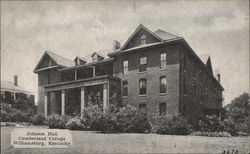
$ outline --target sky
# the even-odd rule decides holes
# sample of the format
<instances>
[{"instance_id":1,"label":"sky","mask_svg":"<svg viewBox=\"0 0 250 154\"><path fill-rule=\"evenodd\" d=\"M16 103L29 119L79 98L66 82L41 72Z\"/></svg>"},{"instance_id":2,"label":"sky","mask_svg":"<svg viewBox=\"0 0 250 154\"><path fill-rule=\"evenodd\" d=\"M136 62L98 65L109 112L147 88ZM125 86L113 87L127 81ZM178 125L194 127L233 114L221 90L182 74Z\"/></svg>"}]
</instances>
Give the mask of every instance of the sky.
<instances>
[{"instance_id":1,"label":"sky","mask_svg":"<svg viewBox=\"0 0 250 154\"><path fill-rule=\"evenodd\" d=\"M249 1L245 0L233 1L184 0L176 1L145 1L135 1L131 0L117 1L103 0L101 1L1 1L1 80L13 81L13 76L18 75L19 81L19 85L35 93L37 101L38 79L37 74L33 73L33 70L46 49L57 54L73 60L76 56L85 57L89 57L91 53L96 51L105 54L112 51L113 40L117 40L124 44L129 37L141 23L152 31L160 29L184 38L198 55L210 54L214 71L221 73L221 83L225 90L223 93L224 99L223 105L230 103L232 99L238 96L244 92L249 92Z\"/></svg>"}]
</instances>

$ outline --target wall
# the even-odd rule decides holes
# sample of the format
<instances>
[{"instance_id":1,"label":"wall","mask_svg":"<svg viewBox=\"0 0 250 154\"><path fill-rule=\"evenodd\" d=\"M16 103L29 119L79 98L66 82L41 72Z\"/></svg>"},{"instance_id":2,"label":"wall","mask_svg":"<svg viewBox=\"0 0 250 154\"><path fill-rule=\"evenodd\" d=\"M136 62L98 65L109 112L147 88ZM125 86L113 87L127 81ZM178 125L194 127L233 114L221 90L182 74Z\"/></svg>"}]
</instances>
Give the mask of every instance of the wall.
<instances>
[{"instance_id":1,"label":"wall","mask_svg":"<svg viewBox=\"0 0 250 154\"><path fill-rule=\"evenodd\" d=\"M141 50L134 51L128 54L122 54L116 57L114 61L114 76L121 78L121 82L127 79L128 83L128 96L123 98L123 102L131 104L138 108L139 104L143 103L147 104L147 110L148 114L154 114L159 115L159 103L167 103L167 114L177 114L179 111L179 52L179 48L177 44L172 44L164 46L158 46L154 48L145 48ZM139 79L146 78L147 80L147 96L139 96ZM159 94L160 80L160 76L167 76L167 82L168 86L166 94ZM147 71L143 73L139 72L139 64L141 56L147 56L147 67L148 65ZM167 52L167 68L163 70L160 70L159 65L160 67L160 52ZM128 75L122 75L122 68L123 60L128 60L128 68L129 70Z\"/></svg>"},{"instance_id":2,"label":"wall","mask_svg":"<svg viewBox=\"0 0 250 154\"><path fill-rule=\"evenodd\" d=\"M209 108L218 109L222 107L222 104L220 100L222 100L222 90L214 80L207 72L204 64L195 57L193 53L187 47L183 45L180 52L181 65L180 66L180 109L181 113L187 117L192 123L197 123L199 119L203 117L206 109Z\"/></svg>"},{"instance_id":3,"label":"wall","mask_svg":"<svg viewBox=\"0 0 250 154\"><path fill-rule=\"evenodd\" d=\"M49 70L38 72L38 114L44 114L44 98L45 94L43 86L48 85L49 83L48 78L49 80L49 75L50 77L50 84L55 83L57 83L61 81L60 72L59 73L56 69L52 69L50 70Z\"/></svg>"}]
</instances>

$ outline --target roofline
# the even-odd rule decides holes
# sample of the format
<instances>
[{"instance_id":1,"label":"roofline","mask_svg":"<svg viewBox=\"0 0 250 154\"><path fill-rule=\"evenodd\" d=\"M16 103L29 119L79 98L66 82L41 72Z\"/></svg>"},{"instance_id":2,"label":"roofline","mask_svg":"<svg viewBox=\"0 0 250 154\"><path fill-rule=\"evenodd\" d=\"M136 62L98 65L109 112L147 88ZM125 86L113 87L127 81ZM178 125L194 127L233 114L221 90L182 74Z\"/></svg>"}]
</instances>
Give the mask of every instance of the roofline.
<instances>
[{"instance_id":1,"label":"roofline","mask_svg":"<svg viewBox=\"0 0 250 154\"><path fill-rule=\"evenodd\" d=\"M95 52L91 54L91 56L92 58L94 54L96 54L101 57L104 58L105 56L98 52Z\"/></svg>"},{"instance_id":2,"label":"roofline","mask_svg":"<svg viewBox=\"0 0 250 154\"><path fill-rule=\"evenodd\" d=\"M43 69L41 69L37 70L37 68L42 60L46 54L58 65L56 66L67 67L63 65L57 63L56 60L51 57L48 53L50 53L54 54L59 57L63 57L62 58L72 61L71 60L62 56L61 56L49 51L45 51L42 56L39 60L35 67L33 71L35 73L41 70Z\"/></svg>"},{"instance_id":3,"label":"roofline","mask_svg":"<svg viewBox=\"0 0 250 154\"><path fill-rule=\"evenodd\" d=\"M59 65L55 65L53 66L47 67L40 69L32 71L35 73L39 73L38 72L47 70L56 68L60 67L64 67L66 66Z\"/></svg>"},{"instance_id":4,"label":"roofline","mask_svg":"<svg viewBox=\"0 0 250 154\"><path fill-rule=\"evenodd\" d=\"M140 24L128 39L125 43L120 49L121 50L123 50L127 45L129 41L130 43L130 41L133 37L138 31L141 27L142 28L146 31L148 32L155 37L160 41L163 42L161 41L165 41L164 40L160 38L160 37L155 34L150 30L144 26L145 25Z\"/></svg>"},{"instance_id":5,"label":"roofline","mask_svg":"<svg viewBox=\"0 0 250 154\"><path fill-rule=\"evenodd\" d=\"M175 38L167 40L163 41L165 42L152 43L150 46L150 44L147 46L141 46L141 48L131 48L126 50L122 50L109 53L108 52L108 56L112 57L119 54L126 53L132 51L146 48L153 47L159 45L167 44L170 43L182 40L184 38L182 37L177 37L179 38Z\"/></svg>"},{"instance_id":6,"label":"roofline","mask_svg":"<svg viewBox=\"0 0 250 154\"><path fill-rule=\"evenodd\" d=\"M185 45L190 49L192 53L202 64L206 71L213 79L214 81L215 79L215 82L223 89L221 90L225 90L220 83L214 76L214 75L211 74L208 70L206 66L206 64L204 64L200 58L194 51L191 47L184 38L183 40L182 40Z\"/></svg>"},{"instance_id":7,"label":"roofline","mask_svg":"<svg viewBox=\"0 0 250 154\"><path fill-rule=\"evenodd\" d=\"M19 90L15 90L7 88L2 88L1 86L1 89L0 87L1 91L5 91L16 92L21 92L27 94L33 94L34 96L34 93L29 91Z\"/></svg>"},{"instance_id":8,"label":"roofline","mask_svg":"<svg viewBox=\"0 0 250 154\"><path fill-rule=\"evenodd\" d=\"M58 71L65 71L69 70L74 69L85 67L93 65L95 65L103 63L111 62L115 59L111 58L107 58L109 59L105 59L101 61L95 62L87 63L80 65L69 67L63 68Z\"/></svg>"}]
</instances>

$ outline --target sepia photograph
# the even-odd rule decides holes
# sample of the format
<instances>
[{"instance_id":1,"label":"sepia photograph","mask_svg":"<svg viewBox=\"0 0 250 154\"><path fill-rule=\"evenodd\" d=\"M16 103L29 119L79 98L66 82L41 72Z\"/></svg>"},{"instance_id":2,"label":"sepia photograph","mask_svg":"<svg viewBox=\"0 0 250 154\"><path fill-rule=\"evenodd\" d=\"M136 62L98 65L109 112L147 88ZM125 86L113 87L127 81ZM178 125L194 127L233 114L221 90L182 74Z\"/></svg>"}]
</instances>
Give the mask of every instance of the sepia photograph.
<instances>
[{"instance_id":1,"label":"sepia photograph","mask_svg":"<svg viewBox=\"0 0 250 154\"><path fill-rule=\"evenodd\" d=\"M4 0L0 2L1 36L1 70L0 94L1 106L1 154L46 154L119 153L205 153L228 154L250 154L250 86L249 15L250 11L249 0L139 0L29 0L25 1L17 0Z\"/></svg>"}]
</instances>

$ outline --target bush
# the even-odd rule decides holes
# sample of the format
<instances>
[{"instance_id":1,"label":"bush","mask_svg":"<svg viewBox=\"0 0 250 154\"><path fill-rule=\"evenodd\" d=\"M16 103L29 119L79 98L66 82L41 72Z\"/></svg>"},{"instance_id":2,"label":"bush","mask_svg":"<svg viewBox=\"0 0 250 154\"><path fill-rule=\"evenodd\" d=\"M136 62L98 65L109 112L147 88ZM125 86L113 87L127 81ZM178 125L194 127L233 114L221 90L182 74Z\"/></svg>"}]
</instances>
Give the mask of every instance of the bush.
<instances>
[{"instance_id":1,"label":"bush","mask_svg":"<svg viewBox=\"0 0 250 154\"><path fill-rule=\"evenodd\" d=\"M59 129L65 129L66 127L67 122L72 118L72 117L65 115L60 117L59 125Z\"/></svg>"},{"instance_id":2,"label":"bush","mask_svg":"<svg viewBox=\"0 0 250 154\"><path fill-rule=\"evenodd\" d=\"M197 131L199 132L194 132L189 135L200 136L216 137L231 137L231 134L227 132L223 131L224 132L203 132Z\"/></svg>"},{"instance_id":3,"label":"bush","mask_svg":"<svg viewBox=\"0 0 250 154\"><path fill-rule=\"evenodd\" d=\"M47 121L49 128L59 128L60 126L60 115L54 114L53 114L49 116L47 120Z\"/></svg>"},{"instance_id":4,"label":"bush","mask_svg":"<svg viewBox=\"0 0 250 154\"><path fill-rule=\"evenodd\" d=\"M28 114L24 113L19 110L15 109L13 109L9 114L9 120L12 122L30 122L30 116Z\"/></svg>"},{"instance_id":5,"label":"bush","mask_svg":"<svg viewBox=\"0 0 250 154\"><path fill-rule=\"evenodd\" d=\"M211 116L207 117L209 116L206 117L203 119L199 121L198 127L197 127L199 131L206 132L219 132L224 131L225 128L222 122L220 122L220 120L216 117L215 116L209 117Z\"/></svg>"},{"instance_id":6,"label":"bush","mask_svg":"<svg viewBox=\"0 0 250 154\"><path fill-rule=\"evenodd\" d=\"M66 127L66 123L69 121L70 117L68 116L61 116L57 114L53 114L49 116L47 121L49 128L54 128L65 129Z\"/></svg>"},{"instance_id":7,"label":"bush","mask_svg":"<svg viewBox=\"0 0 250 154\"><path fill-rule=\"evenodd\" d=\"M149 132L151 128L148 120L145 114L143 113L137 112L136 108L133 107L129 105L128 105L121 108L117 108L117 110L113 110L113 112L109 112L104 115L104 120L105 120L104 124L104 128L103 131L108 132L117 133L115 132L128 133L147 133Z\"/></svg>"},{"instance_id":8,"label":"bush","mask_svg":"<svg viewBox=\"0 0 250 154\"><path fill-rule=\"evenodd\" d=\"M32 124L35 125L41 125L45 124L46 119L45 118L45 117L39 114L38 115L34 115L31 119Z\"/></svg>"},{"instance_id":9,"label":"bush","mask_svg":"<svg viewBox=\"0 0 250 154\"><path fill-rule=\"evenodd\" d=\"M157 134L161 134L178 135L188 135L192 130L191 125L189 125L188 121L183 117L179 115L175 116L160 116L158 120L158 123L155 129Z\"/></svg>"},{"instance_id":10,"label":"bush","mask_svg":"<svg viewBox=\"0 0 250 154\"><path fill-rule=\"evenodd\" d=\"M75 117L71 119L67 122L66 127L67 129L74 130L84 130L85 128L84 123L83 125L82 121L80 117Z\"/></svg>"},{"instance_id":11,"label":"bush","mask_svg":"<svg viewBox=\"0 0 250 154\"><path fill-rule=\"evenodd\" d=\"M87 107L82 111L82 121L83 123L86 127L87 128L91 130L95 130L99 131L102 130L103 126L103 111L96 105L92 105Z\"/></svg>"}]
</instances>

